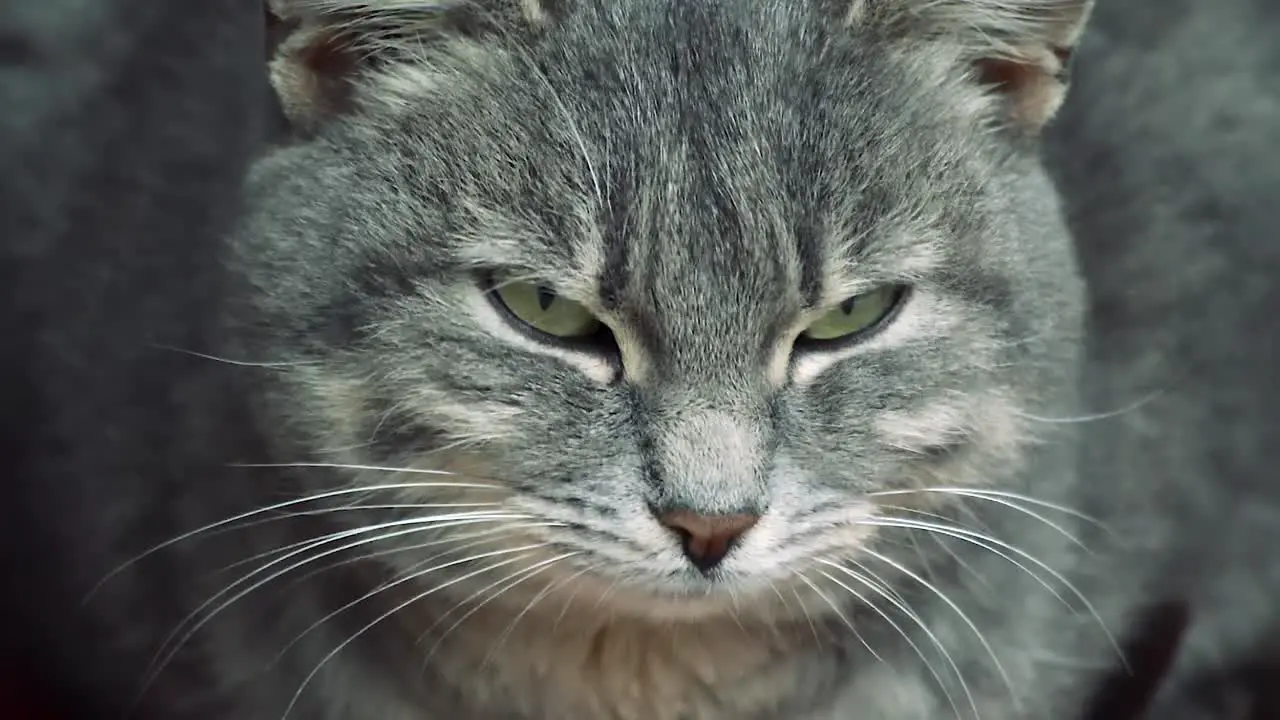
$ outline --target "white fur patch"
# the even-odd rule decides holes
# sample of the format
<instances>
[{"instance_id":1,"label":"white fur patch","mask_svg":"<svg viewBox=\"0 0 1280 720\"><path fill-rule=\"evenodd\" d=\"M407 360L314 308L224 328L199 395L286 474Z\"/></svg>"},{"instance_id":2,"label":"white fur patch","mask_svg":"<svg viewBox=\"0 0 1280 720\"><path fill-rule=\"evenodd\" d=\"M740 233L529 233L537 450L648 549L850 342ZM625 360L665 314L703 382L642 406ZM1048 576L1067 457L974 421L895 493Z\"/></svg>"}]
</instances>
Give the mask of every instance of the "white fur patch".
<instances>
[{"instance_id":1,"label":"white fur patch","mask_svg":"<svg viewBox=\"0 0 1280 720\"><path fill-rule=\"evenodd\" d=\"M955 393L913 412L884 412L876 421L876 432L886 446L913 453L926 453L932 448L943 447L968 439L979 440L984 454L1014 459L1027 439L1026 422L1013 404L994 391L971 395Z\"/></svg>"},{"instance_id":2,"label":"white fur patch","mask_svg":"<svg viewBox=\"0 0 1280 720\"><path fill-rule=\"evenodd\" d=\"M944 446L962 438L969 433L973 426L973 419L969 403L958 403L951 401L942 401L931 404L916 412L884 412L876 419L876 430L883 443L891 447L912 452L923 452L932 447Z\"/></svg>"}]
</instances>

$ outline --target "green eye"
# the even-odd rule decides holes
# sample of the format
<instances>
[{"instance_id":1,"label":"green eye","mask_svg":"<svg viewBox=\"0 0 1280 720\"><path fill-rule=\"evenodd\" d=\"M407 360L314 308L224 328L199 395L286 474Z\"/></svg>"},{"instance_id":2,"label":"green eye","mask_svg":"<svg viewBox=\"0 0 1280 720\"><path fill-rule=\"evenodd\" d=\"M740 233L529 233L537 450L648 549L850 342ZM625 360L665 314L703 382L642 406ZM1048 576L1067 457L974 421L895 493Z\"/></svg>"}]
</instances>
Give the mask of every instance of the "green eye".
<instances>
[{"instance_id":1,"label":"green eye","mask_svg":"<svg viewBox=\"0 0 1280 720\"><path fill-rule=\"evenodd\" d=\"M520 282L507 282L494 285L491 291L513 317L539 331L558 338L569 339L586 337L597 332L601 326L600 322L585 306L561 297L548 287L534 283Z\"/></svg>"},{"instance_id":2,"label":"green eye","mask_svg":"<svg viewBox=\"0 0 1280 720\"><path fill-rule=\"evenodd\" d=\"M847 299L815 321L804 330L801 337L812 341L829 341L842 339L872 328L889 314L897 305L904 293L902 286L888 285Z\"/></svg>"}]
</instances>

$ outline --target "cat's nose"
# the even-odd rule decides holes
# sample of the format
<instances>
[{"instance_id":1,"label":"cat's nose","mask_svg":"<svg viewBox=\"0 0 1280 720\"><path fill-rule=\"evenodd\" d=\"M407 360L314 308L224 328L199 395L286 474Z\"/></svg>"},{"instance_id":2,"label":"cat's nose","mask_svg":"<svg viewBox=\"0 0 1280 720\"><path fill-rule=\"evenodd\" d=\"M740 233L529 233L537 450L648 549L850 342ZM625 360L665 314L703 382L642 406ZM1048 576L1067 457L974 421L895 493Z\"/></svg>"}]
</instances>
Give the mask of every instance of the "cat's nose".
<instances>
[{"instance_id":1,"label":"cat's nose","mask_svg":"<svg viewBox=\"0 0 1280 720\"><path fill-rule=\"evenodd\" d=\"M759 516L748 514L720 515L712 516L699 514L688 510L673 510L656 514L659 522L671 531L681 540L684 554L692 564L704 573L709 572L719 564L742 536L758 522Z\"/></svg>"}]
</instances>

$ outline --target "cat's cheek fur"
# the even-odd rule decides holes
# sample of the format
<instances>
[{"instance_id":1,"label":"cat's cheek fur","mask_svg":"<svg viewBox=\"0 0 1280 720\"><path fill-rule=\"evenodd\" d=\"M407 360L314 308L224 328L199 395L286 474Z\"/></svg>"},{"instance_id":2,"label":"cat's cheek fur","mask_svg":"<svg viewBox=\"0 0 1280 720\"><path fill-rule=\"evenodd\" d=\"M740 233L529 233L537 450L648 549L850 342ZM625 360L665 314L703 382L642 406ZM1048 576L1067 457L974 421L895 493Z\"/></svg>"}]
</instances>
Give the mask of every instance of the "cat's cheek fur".
<instances>
[{"instance_id":1,"label":"cat's cheek fur","mask_svg":"<svg viewBox=\"0 0 1280 720\"><path fill-rule=\"evenodd\" d=\"M1001 394L993 391L980 391L969 393L953 392L949 397L935 401L916 411L887 411L876 420L876 430L882 442L888 447L919 456L944 455L950 452L980 448L983 455L1008 463L1004 474L1011 473L1025 443L1029 440L1024 417L1013 403Z\"/></svg>"}]
</instances>

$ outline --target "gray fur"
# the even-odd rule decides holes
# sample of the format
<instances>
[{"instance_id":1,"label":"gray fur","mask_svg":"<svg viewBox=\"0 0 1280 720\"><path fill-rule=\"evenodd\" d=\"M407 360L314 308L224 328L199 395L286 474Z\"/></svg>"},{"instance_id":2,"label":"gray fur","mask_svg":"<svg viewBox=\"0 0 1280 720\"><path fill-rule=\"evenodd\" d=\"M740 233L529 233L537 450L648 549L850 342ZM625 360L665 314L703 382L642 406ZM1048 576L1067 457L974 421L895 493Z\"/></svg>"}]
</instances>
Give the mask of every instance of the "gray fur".
<instances>
[{"instance_id":1,"label":"gray fur","mask_svg":"<svg viewBox=\"0 0 1280 720\"><path fill-rule=\"evenodd\" d=\"M142 559L106 581L87 608L146 603L160 586L173 595L155 623L111 644L122 649L121 689L157 653L165 666L133 708L155 718L451 719L1081 720L1151 606L1184 601L1194 622L1154 716L1166 720L1226 717L1194 696L1197 681L1252 661L1276 627L1280 564L1261 549L1280 540L1271 469L1280 446L1275 270L1274 197L1280 166L1259 149L1280 147L1280 99L1260 1L1169 9L1165 34L1142 37L1143 10L1105 4L1079 52L1072 98L1042 138L1064 88L1059 53L1078 40L1090 2L870 0L853 5L745 0L514 3L456 9L388 1L381 10L329 0L279 4L311 30L341 28L370 61L357 69L350 109L307 112L308 93L285 98L311 133L263 156L247 178L247 213L218 258L227 288L208 347L181 348L252 366L190 360L214 383L244 401L245 440L225 442L225 468L179 486L170 523L182 529L339 488L364 490L306 504L318 514L195 536ZM465 509L427 505L480 504L507 514L377 539L316 563L379 553L307 578L307 565L216 611L169 654L162 642L181 618L237 576L215 572L228 563L328 533ZM491 269L539 279L596 312L614 331L617 353L569 349L522 334L483 295L478 276ZM851 347L817 352L794 342L815 311L885 282L912 288L882 331ZM650 508L762 516L710 578L692 569ZM75 571L84 591L134 553L179 531L157 527ZM989 58L1026 64L1036 82L999 91L980 85L971 64Z\"/></svg>"}]
</instances>

